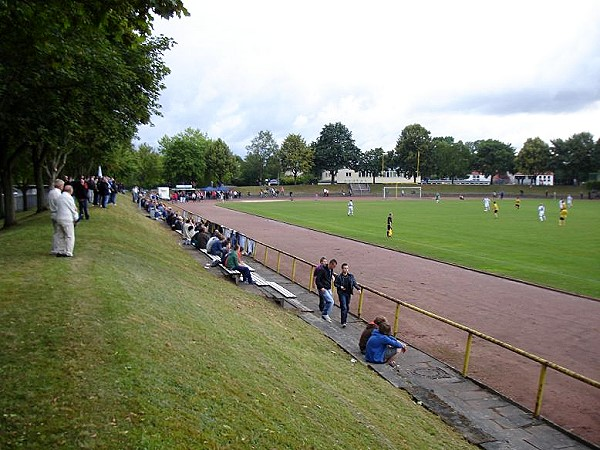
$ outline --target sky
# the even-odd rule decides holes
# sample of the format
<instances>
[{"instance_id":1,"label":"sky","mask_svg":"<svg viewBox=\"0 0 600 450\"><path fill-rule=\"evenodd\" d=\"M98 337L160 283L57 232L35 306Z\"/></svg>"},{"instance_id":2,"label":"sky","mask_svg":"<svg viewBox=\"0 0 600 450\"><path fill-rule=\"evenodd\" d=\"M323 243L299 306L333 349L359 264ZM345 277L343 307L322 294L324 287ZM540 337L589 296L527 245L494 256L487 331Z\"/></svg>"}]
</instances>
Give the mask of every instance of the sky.
<instances>
[{"instance_id":1,"label":"sky","mask_svg":"<svg viewBox=\"0 0 600 450\"><path fill-rule=\"evenodd\" d=\"M191 127L207 134L210 139L221 138L235 154L245 157L247 147L260 130L269 130L280 145L288 134L300 134L308 144L316 140L325 125L340 122L347 127L361 151L380 147L392 151L403 128L416 122L431 132L431 136L453 136L455 140L496 139L513 146L517 153L528 138L565 139L585 131L600 139L600 0L557 1L553 0L430 0L406 1L306 0L302 1L244 0L213 1L183 0L191 16L154 22L155 33L171 37L178 43L164 55L165 64L171 69L160 99L162 117L152 117L153 126L140 127L136 144L147 143L156 148L161 137L173 136Z\"/></svg>"}]
</instances>

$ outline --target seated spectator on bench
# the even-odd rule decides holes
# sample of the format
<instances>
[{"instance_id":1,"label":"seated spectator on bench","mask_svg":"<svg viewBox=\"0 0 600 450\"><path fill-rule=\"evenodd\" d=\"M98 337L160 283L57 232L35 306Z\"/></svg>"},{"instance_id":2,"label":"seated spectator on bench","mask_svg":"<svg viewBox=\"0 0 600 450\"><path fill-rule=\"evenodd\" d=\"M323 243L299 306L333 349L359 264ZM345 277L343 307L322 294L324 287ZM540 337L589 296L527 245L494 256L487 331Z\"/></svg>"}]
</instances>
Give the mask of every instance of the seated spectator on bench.
<instances>
[{"instance_id":1,"label":"seated spectator on bench","mask_svg":"<svg viewBox=\"0 0 600 450\"><path fill-rule=\"evenodd\" d=\"M386 363L393 367L397 366L395 360L399 348L403 354L406 350L406 344L399 341L391 335L391 326L386 322L382 322L377 329L373 329L371 336L367 342L365 357L366 362L382 364L382 363Z\"/></svg>"},{"instance_id":2,"label":"seated spectator on bench","mask_svg":"<svg viewBox=\"0 0 600 450\"><path fill-rule=\"evenodd\" d=\"M228 269L235 270L239 271L242 275L242 280L249 284L253 284L251 273L248 267L239 261L238 252L242 252L238 243L232 250L231 250L227 256L225 265Z\"/></svg>"},{"instance_id":3,"label":"seated spectator on bench","mask_svg":"<svg viewBox=\"0 0 600 450\"><path fill-rule=\"evenodd\" d=\"M367 324L365 329L362 333L359 339L359 347L362 354L365 354L367 343L371 335L373 330L378 328L381 323L387 322L386 317L382 316L378 316L372 321Z\"/></svg>"},{"instance_id":4,"label":"seated spectator on bench","mask_svg":"<svg viewBox=\"0 0 600 450\"><path fill-rule=\"evenodd\" d=\"M191 220L192 219L187 219L184 224L183 227L182 234L186 244L191 244L191 241L195 233L195 227Z\"/></svg>"},{"instance_id":5,"label":"seated spectator on bench","mask_svg":"<svg viewBox=\"0 0 600 450\"><path fill-rule=\"evenodd\" d=\"M210 237L205 226L201 225L197 233L193 236L191 241L192 245L198 249L206 249L207 244Z\"/></svg>"},{"instance_id":6,"label":"seated spectator on bench","mask_svg":"<svg viewBox=\"0 0 600 450\"><path fill-rule=\"evenodd\" d=\"M224 249L229 242L229 238L224 238L223 236L219 234L220 235L220 239L218 239L212 243L209 250L206 250L208 254L217 256L222 257L224 253Z\"/></svg>"},{"instance_id":7,"label":"seated spectator on bench","mask_svg":"<svg viewBox=\"0 0 600 450\"><path fill-rule=\"evenodd\" d=\"M217 241L223 239L223 237L218 231L214 231L213 235L211 236L207 242L206 246L206 250L208 254L210 254L213 244Z\"/></svg>"}]
</instances>

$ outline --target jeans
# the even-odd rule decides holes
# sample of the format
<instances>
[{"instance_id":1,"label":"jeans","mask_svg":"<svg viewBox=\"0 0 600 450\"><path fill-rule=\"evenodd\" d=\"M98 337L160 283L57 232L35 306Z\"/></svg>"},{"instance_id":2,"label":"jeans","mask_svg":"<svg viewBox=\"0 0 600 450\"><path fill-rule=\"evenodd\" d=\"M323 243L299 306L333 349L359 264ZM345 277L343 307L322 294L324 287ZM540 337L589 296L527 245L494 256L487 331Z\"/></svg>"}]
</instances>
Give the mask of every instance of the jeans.
<instances>
[{"instance_id":1,"label":"jeans","mask_svg":"<svg viewBox=\"0 0 600 450\"><path fill-rule=\"evenodd\" d=\"M324 302L324 307L322 313L323 316L329 316L331 312L334 302L331 289L326 290L322 291L321 290L322 297L325 303Z\"/></svg>"},{"instance_id":2,"label":"jeans","mask_svg":"<svg viewBox=\"0 0 600 450\"><path fill-rule=\"evenodd\" d=\"M343 324L347 323L347 320L349 309L351 299L351 295L349 293L345 292L338 292L339 299L341 312L341 323Z\"/></svg>"},{"instance_id":3,"label":"jeans","mask_svg":"<svg viewBox=\"0 0 600 450\"><path fill-rule=\"evenodd\" d=\"M101 196L101 204L102 208L107 208L108 201L109 199L109 195L107 194Z\"/></svg>"},{"instance_id":4,"label":"jeans","mask_svg":"<svg viewBox=\"0 0 600 450\"><path fill-rule=\"evenodd\" d=\"M234 271L235 270L239 271L242 275L243 279L243 281L247 281L250 285L254 281L252 280L251 273L248 267L246 266L239 266L239 265L234 267Z\"/></svg>"},{"instance_id":5,"label":"jeans","mask_svg":"<svg viewBox=\"0 0 600 450\"><path fill-rule=\"evenodd\" d=\"M85 220L89 219L88 204L88 199L86 198L84 199L78 199L79 213L79 217L80 219L84 217L85 215Z\"/></svg>"}]
</instances>

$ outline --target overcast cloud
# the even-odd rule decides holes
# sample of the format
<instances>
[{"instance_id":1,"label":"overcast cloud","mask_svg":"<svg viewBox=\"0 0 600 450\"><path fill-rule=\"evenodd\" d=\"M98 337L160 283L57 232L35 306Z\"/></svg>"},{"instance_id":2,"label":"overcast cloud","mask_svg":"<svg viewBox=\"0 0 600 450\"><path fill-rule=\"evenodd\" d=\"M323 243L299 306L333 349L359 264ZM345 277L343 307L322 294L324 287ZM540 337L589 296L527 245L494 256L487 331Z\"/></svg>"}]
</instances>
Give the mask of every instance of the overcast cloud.
<instances>
[{"instance_id":1,"label":"overcast cloud","mask_svg":"<svg viewBox=\"0 0 600 450\"><path fill-rule=\"evenodd\" d=\"M391 151L403 127L419 122L435 136L453 136L457 140L498 139L519 149L528 137L539 137L547 141L587 131L600 138L600 2L596 0L561 1L513 0L465 1L423 0L412 2L395 0L372 2L349 0L311 0L288 2L271 0L210 2L187 0L190 17L155 22L155 33L173 37L178 44L164 56L172 72L165 80L167 88L161 96L163 117L153 117L154 127L141 127L139 139L155 147L163 135L173 136L191 126L226 142L234 153L245 156L245 148L260 130L270 130L280 144L289 133L300 133L309 144L316 139L325 124L341 122L349 128L362 151L378 147Z\"/></svg>"}]
</instances>

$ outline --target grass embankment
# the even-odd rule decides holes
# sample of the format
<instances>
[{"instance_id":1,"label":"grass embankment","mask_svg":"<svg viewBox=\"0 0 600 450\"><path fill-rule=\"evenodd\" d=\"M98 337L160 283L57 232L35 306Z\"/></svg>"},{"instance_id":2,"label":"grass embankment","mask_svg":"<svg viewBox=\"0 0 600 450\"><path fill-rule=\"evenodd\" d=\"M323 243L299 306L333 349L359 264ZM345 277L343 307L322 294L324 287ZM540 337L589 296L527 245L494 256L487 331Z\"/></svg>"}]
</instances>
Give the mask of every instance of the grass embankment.
<instances>
[{"instance_id":1,"label":"grass embankment","mask_svg":"<svg viewBox=\"0 0 600 450\"><path fill-rule=\"evenodd\" d=\"M347 199L326 201L236 202L226 203L228 207L358 240L498 274L600 299L600 257L600 228L600 201L576 201L564 226L558 227L558 201L545 199L547 222L538 221L537 209L540 199L523 198L520 210L516 209L511 198L500 201L499 219L494 219L492 212L484 212L480 199L447 200L444 196L439 204L431 200L396 200L378 201L354 198L354 217L346 217ZM394 213L394 234L392 240L385 237L386 219L389 212Z\"/></svg>"},{"instance_id":2,"label":"grass embankment","mask_svg":"<svg viewBox=\"0 0 600 450\"><path fill-rule=\"evenodd\" d=\"M413 449L473 448L429 412L414 404L403 391L395 389L361 363L351 364L350 357L312 327L264 298L245 291L225 279L212 277L189 255L181 251L173 233L143 216L124 198L117 207L91 211L91 221L79 224L74 258L49 257L51 225L47 214L22 216L20 225L0 233L0 346L0 448L142 448L153 449L178 448L218 449L225 448L331 449L366 448Z\"/></svg>"}]
</instances>

